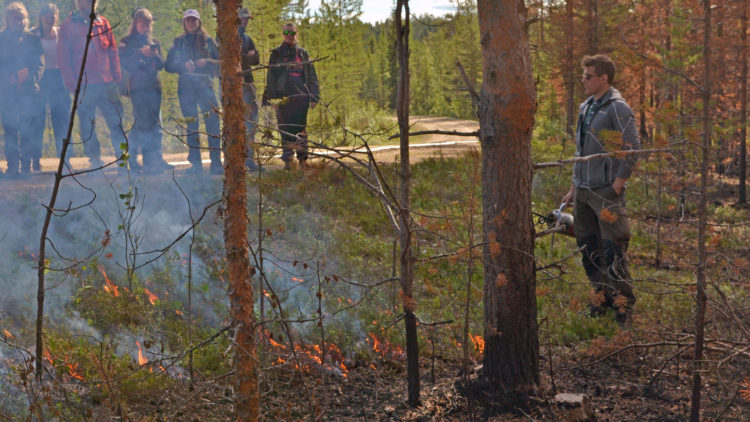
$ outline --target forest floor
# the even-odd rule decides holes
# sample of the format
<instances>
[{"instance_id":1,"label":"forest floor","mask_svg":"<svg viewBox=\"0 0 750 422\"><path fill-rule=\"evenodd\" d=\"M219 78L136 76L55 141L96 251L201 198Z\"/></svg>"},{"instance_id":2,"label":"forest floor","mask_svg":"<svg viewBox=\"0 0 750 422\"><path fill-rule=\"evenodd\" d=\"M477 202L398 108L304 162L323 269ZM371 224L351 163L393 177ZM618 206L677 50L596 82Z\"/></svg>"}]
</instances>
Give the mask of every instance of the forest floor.
<instances>
[{"instance_id":1,"label":"forest floor","mask_svg":"<svg viewBox=\"0 0 750 422\"><path fill-rule=\"evenodd\" d=\"M405 359L402 353L389 353L374 361L347 357L345 373L333 371L313 365L306 371L272 369L261 374L261 404L264 420L281 421L306 420L347 421L563 421L585 420L576 415L576 411L554 401L557 393L585 394L590 397L595 421L687 421L689 413L692 353L690 330L668 332L657 327L667 311L656 312L639 303L631 329L614 329L612 336L592 336L590 340L562 342L549 338L549 321L540 321L539 390L527 405L519 408L507 408L496 398L471 390L480 370L479 361L468 362L469 376L462 375L464 363L453 354L428 349L421 351L421 405L413 409L406 405ZM233 378L231 373L209 377L197 375L191 388L186 388L184 380L149 396L136 404L121 402L115 407L95 411L97 420L191 421L233 421ZM746 350L738 350L729 364L704 372L704 416L707 420L750 421L750 403L743 396L742 390L750 387L736 382L749 376L750 359ZM631 253L632 266L672 272L695 267L693 246L686 242L686 226L678 220L662 221L659 231L664 253L657 268L652 255L639 247ZM431 157L456 157L480 146L474 138L443 135L424 135L413 140L413 144L431 144L411 150L411 159L415 162ZM3 197L8 198L38 185L47 188L56 160L43 159L43 173L18 183L3 178ZM436 130L477 131L477 122L432 118L416 118L414 130ZM727 344L710 339L705 360L722 360L727 354ZM638 229L648 238L656 238L657 222L646 217L637 221ZM387 163L395 159L397 148L382 147L374 151L378 160ZM165 155L178 174L186 169L185 155ZM732 192L719 190L712 199L713 203L731 202ZM73 158L73 168L85 168L87 158ZM282 167L275 158L269 165L269 173ZM749 288L746 275L738 280ZM750 249L740 245L747 257ZM750 214L745 209L745 221L750 220Z\"/></svg>"}]
</instances>

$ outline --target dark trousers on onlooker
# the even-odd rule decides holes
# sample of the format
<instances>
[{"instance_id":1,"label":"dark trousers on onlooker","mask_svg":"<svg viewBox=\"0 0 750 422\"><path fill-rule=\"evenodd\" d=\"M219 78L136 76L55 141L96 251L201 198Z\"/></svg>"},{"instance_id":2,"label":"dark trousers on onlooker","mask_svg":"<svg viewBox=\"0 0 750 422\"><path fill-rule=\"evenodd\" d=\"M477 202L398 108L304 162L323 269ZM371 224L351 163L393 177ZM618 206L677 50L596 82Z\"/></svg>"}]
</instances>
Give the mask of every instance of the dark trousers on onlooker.
<instances>
[{"instance_id":1,"label":"dark trousers on onlooker","mask_svg":"<svg viewBox=\"0 0 750 422\"><path fill-rule=\"evenodd\" d=\"M162 165L162 152L161 148L162 138L162 134L160 116L160 112L162 93L160 89L148 89L144 90L137 90L130 93L133 109L134 124L129 137L133 154L140 149L142 156L144 169L157 167Z\"/></svg>"},{"instance_id":2,"label":"dark trousers on onlooker","mask_svg":"<svg viewBox=\"0 0 750 422\"><path fill-rule=\"evenodd\" d=\"M209 154L212 168L221 168L220 156L221 152L220 136L220 126L217 101L212 86L206 85L193 85L188 87L178 86L178 93L181 110L186 121L187 131L187 140L189 148L188 161L194 165L201 165L200 149L198 111L200 109L208 135Z\"/></svg>"},{"instance_id":3,"label":"dark trousers on onlooker","mask_svg":"<svg viewBox=\"0 0 750 422\"><path fill-rule=\"evenodd\" d=\"M575 196L574 225L578 247L582 247L582 262L586 273L594 288L593 309L611 308L618 312L625 312L631 310L636 300L626 258L630 235L630 228L626 213L624 191L618 196L610 185L596 189L576 189Z\"/></svg>"},{"instance_id":4,"label":"dark trousers on onlooker","mask_svg":"<svg viewBox=\"0 0 750 422\"><path fill-rule=\"evenodd\" d=\"M14 175L19 173L19 165L21 172L26 173L30 172L34 151L34 146L41 141L42 134L38 124L33 124L40 116L40 104L37 93L33 93L18 91L18 95L14 98L3 101L0 111L4 134L6 159L8 164L8 175Z\"/></svg>"},{"instance_id":5,"label":"dark trousers on onlooker","mask_svg":"<svg viewBox=\"0 0 750 422\"><path fill-rule=\"evenodd\" d=\"M298 95L294 96L290 96L286 102L279 105L277 113L277 120L282 142L282 161L287 162L293 159L295 151L298 160L302 161L307 160L308 156L306 129L307 118L310 102L309 96L305 95Z\"/></svg>"},{"instance_id":6,"label":"dark trousers on onlooker","mask_svg":"<svg viewBox=\"0 0 750 422\"><path fill-rule=\"evenodd\" d=\"M82 98L78 107L78 113L81 142L83 142L84 150L93 165L98 165L101 161L100 143L95 130L96 109L98 108L109 129L111 142L115 156L120 157L125 151L121 151L121 145L127 143L121 120L123 109L119 96L119 91L116 83L106 84L89 84L82 88Z\"/></svg>"},{"instance_id":7,"label":"dark trousers on onlooker","mask_svg":"<svg viewBox=\"0 0 750 422\"><path fill-rule=\"evenodd\" d=\"M40 82L40 98L45 115L47 107L49 108L50 117L57 154L60 156L62 152L62 143L67 131L70 115L70 110L71 102L68 90L65 86L59 69L46 69ZM34 156L35 160L41 158L42 146L41 142L35 147ZM46 117L39 122L43 132L46 122ZM72 154L72 151L68 150L66 159L69 163L69 158Z\"/></svg>"},{"instance_id":8,"label":"dark trousers on onlooker","mask_svg":"<svg viewBox=\"0 0 750 422\"><path fill-rule=\"evenodd\" d=\"M253 144L256 131L256 127L258 118L258 107L256 97L256 92L253 84L245 84L243 87L243 99L245 106L245 115L244 117L246 129L246 140L248 144L248 152L246 164L249 168L255 168Z\"/></svg>"}]
</instances>

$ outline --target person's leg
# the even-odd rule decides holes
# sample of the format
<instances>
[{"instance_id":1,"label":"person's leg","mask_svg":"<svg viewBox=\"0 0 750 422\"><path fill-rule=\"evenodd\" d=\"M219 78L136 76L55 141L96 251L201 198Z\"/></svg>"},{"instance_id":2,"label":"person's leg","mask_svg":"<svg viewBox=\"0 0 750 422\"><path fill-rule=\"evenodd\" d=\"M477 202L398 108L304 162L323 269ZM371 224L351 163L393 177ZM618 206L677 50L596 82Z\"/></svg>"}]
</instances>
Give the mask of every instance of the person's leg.
<instances>
[{"instance_id":1,"label":"person's leg","mask_svg":"<svg viewBox=\"0 0 750 422\"><path fill-rule=\"evenodd\" d=\"M309 97L305 96L298 96L291 99L294 107L291 119L291 123L293 126L292 132L296 134L295 142L296 148L296 155L300 163L305 163L308 158L308 151L306 125L309 108Z\"/></svg>"},{"instance_id":2,"label":"person's leg","mask_svg":"<svg viewBox=\"0 0 750 422\"><path fill-rule=\"evenodd\" d=\"M47 86L43 88L45 90L46 100L50 110L50 115L58 157L62 152L62 146L63 140L66 135L69 122L71 101L68 91L64 85L60 71L57 69L51 69L45 72L45 79L47 79ZM69 164L69 158L73 152L71 147L69 146L65 159Z\"/></svg>"},{"instance_id":3,"label":"person's leg","mask_svg":"<svg viewBox=\"0 0 750 422\"><path fill-rule=\"evenodd\" d=\"M109 129L112 147L115 157L118 158L129 151L128 143L122 123L123 107L119 95L119 90L116 84L111 83L100 85L100 99L98 106ZM137 167L137 163L129 163L133 167Z\"/></svg>"},{"instance_id":4,"label":"person's leg","mask_svg":"<svg viewBox=\"0 0 750 422\"><path fill-rule=\"evenodd\" d=\"M21 171L26 174L30 173L33 168L36 172L40 170L40 160L42 151L41 147L42 143L45 119L40 118L45 115L43 110L40 96L36 93L28 93L19 99L16 105L19 111L19 122L18 126L20 147L21 167Z\"/></svg>"},{"instance_id":5,"label":"person's leg","mask_svg":"<svg viewBox=\"0 0 750 422\"><path fill-rule=\"evenodd\" d=\"M84 151L89 158L90 165L92 167L101 165L100 152L100 144L95 129L95 113L97 100L96 95L97 90L94 85L88 85L81 99L79 96L79 104L77 111L79 122L79 127L80 141L83 145Z\"/></svg>"},{"instance_id":6,"label":"person's leg","mask_svg":"<svg viewBox=\"0 0 750 422\"><path fill-rule=\"evenodd\" d=\"M221 161L221 155L222 147L220 139L220 121L218 113L219 106L212 87L207 85L202 88L202 93L199 104L204 120L206 131L208 136L209 154L211 162L210 168L212 173L217 174L223 172L223 167Z\"/></svg>"},{"instance_id":7,"label":"person's leg","mask_svg":"<svg viewBox=\"0 0 750 422\"><path fill-rule=\"evenodd\" d=\"M616 310L618 319L628 319L636 299L633 289L632 280L628 268L626 255L629 244L630 234L630 227L626 212L624 197L624 191L619 195L610 187L594 190L601 202L599 223L602 236L603 259L606 270L606 281L609 289L612 293L613 303L612 307Z\"/></svg>"},{"instance_id":8,"label":"person's leg","mask_svg":"<svg viewBox=\"0 0 750 422\"><path fill-rule=\"evenodd\" d=\"M593 292L591 296L591 306L592 314L601 314L608 304L609 297L607 293L602 248L601 234L597 214L591 204L591 191L587 189L577 189L574 210L574 229L576 237L577 245L581 250L583 268L593 288Z\"/></svg>"},{"instance_id":9,"label":"person's leg","mask_svg":"<svg viewBox=\"0 0 750 422\"><path fill-rule=\"evenodd\" d=\"M5 153L8 166L7 171L7 176L14 177L19 174L20 158L20 150L18 140L18 118L17 111L10 105L4 105L2 112L2 122L5 145Z\"/></svg>"},{"instance_id":10,"label":"person's leg","mask_svg":"<svg viewBox=\"0 0 750 422\"><path fill-rule=\"evenodd\" d=\"M200 146L198 130L199 129L198 112L198 104L194 87L180 87L178 90L178 96L182 113L185 120L185 126L187 131L188 157L188 161L192 164L193 169L199 170L202 166L200 152Z\"/></svg>"},{"instance_id":11,"label":"person's leg","mask_svg":"<svg viewBox=\"0 0 750 422\"><path fill-rule=\"evenodd\" d=\"M255 96L255 90L253 85L245 85L243 88L243 98L245 105L245 116L244 116L246 128L246 140L248 145L247 152L246 165L251 172L257 170L257 165L254 160L254 140L258 116L258 108Z\"/></svg>"}]
</instances>

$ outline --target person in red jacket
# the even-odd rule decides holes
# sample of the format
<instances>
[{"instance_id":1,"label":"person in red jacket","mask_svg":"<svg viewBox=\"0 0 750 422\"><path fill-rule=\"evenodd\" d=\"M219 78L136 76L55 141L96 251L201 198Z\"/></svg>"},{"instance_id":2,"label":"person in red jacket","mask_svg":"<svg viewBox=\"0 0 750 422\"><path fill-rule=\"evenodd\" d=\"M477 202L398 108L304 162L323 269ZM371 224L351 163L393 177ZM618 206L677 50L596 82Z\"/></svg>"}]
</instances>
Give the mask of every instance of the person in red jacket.
<instances>
[{"instance_id":1,"label":"person in red jacket","mask_svg":"<svg viewBox=\"0 0 750 422\"><path fill-rule=\"evenodd\" d=\"M118 157L127 152L127 147L123 152L120 145L127 145L126 138L121 121L123 107L119 97L118 84L121 78L120 65L116 41L110 25L106 18L96 14L92 29L92 38L89 46L79 99L78 113L81 143L92 167L101 166L100 145L95 129L95 110L99 109L109 129L111 141L115 156ZM66 86L71 91L75 90L85 46L90 14L92 9L92 0L76 0L78 10L72 13L60 28L57 52L59 68Z\"/></svg>"}]
</instances>

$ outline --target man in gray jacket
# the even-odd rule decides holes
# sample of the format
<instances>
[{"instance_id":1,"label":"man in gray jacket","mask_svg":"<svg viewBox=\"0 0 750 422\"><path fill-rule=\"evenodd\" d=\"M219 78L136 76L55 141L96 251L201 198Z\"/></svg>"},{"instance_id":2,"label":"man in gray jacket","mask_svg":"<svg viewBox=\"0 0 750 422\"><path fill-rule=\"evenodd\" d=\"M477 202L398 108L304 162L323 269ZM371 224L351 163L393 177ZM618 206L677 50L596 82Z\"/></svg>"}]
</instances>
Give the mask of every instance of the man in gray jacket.
<instances>
[{"instance_id":1,"label":"man in gray jacket","mask_svg":"<svg viewBox=\"0 0 750 422\"><path fill-rule=\"evenodd\" d=\"M631 175L635 162L633 154L622 154L575 162L571 187L563 199L564 204L574 203L575 231L578 246L582 249L582 263L588 277L594 288L590 310L592 316L601 316L608 309L614 309L617 323L624 327L630 324L633 306L636 300L627 264L626 255L630 237L630 229L625 206L625 182ZM591 96L580 105L576 134L576 157L588 157L596 154L639 149L640 145L633 111L621 96L620 92L611 86L615 73L615 64L607 55L584 56L582 63L584 72L582 80L586 94Z\"/></svg>"}]
</instances>

